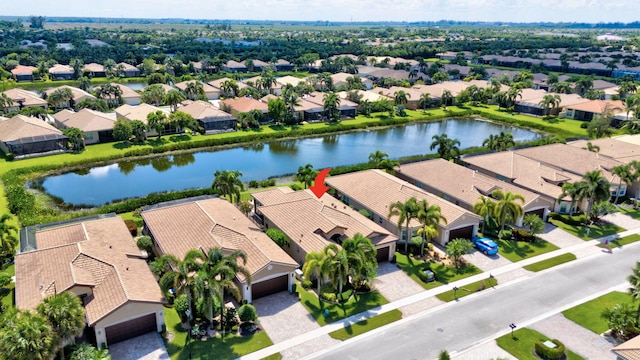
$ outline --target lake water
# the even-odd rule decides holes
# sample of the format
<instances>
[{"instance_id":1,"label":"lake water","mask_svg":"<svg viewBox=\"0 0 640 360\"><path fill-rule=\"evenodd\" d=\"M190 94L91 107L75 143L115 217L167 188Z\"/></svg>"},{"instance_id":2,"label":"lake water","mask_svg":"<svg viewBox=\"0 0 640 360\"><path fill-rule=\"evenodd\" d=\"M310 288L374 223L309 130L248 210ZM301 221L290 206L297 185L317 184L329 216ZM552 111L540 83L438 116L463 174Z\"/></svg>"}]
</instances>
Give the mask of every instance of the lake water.
<instances>
[{"instance_id":1,"label":"lake water","mask_svg":"<svg viewBox=\"0 0 640 360\"><path fill-rule=\"evenodd\" d=\"M445 133L451 138L460 139L461 148L480 146L485 139L502 131L511 133L516 141L527 141L540 137L537 133L527 130L475 119L449 119L444 121L417 124L338 135L330 135L321 137L296 140L278 141L217 151L204 151L186 154L163 156L151 159L121 162L77 172L48 177L42 182L45 191L71 204L101 205L119 199L144 196L156 192L206 187L211 185L216 170L240 170L243 181L262 180L276 176L296 173L299 166L311 163L315 169L368 162L368 154L378 150L388 153L391 158L433 153L429 148L433 135Z\"/></svg>"}]
</instances>

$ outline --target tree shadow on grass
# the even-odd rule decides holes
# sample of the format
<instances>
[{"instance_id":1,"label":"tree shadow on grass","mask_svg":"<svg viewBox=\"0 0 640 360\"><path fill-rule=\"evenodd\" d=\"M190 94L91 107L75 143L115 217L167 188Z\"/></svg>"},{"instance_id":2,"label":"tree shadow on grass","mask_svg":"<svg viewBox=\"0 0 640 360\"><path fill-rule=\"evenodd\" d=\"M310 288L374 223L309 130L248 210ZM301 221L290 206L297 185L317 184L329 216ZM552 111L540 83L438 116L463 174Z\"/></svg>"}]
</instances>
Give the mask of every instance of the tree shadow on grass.
<instances>
[{"instance_id":1,"label":"tree shadow on grass","mask_svg":"<svg viewBox=\"0 0 640 360\"><path fill-rule=\"evenodd\" d=\"M128 141L125 141L121 142L115 143L111 146L116 149L120 149L119 150L131 148L134 145L130 142Z\"/></svg>"},{"instance_id":2,"label":"tree shadow on grass","mask_svg":"<svg viewBox=\"0 0 640 360\"><path fill-rule=\"evenodd\" d=\"M169 137L169 140L172 142L182 142L191 140L191 136L187 134L182 134L180 135L173 135Z\"/></svg>"},{"instance_id":3,"label":"tree shadow on grass","mask_svg":"<svg viewBox=\"0 0 640 360\"><path fill-rule=\"evenodd\" d=\"M502 247L500 248L500 252L507 254L514 254L521 258L526 258L530 254L535 251L531 247L543 248L544 244L541 242L535 242L531 243L515 241L511 240L501 240Z\"/></svg>"}]
</instances>

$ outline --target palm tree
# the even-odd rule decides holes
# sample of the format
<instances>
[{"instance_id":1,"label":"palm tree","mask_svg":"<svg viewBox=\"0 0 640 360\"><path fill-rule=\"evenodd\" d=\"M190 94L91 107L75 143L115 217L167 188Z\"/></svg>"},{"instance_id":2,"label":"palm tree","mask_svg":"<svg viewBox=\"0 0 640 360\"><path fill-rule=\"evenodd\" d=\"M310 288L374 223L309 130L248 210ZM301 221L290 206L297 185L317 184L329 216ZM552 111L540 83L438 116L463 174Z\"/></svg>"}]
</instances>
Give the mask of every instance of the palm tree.
<instances>
[{"instance_id":1,"label":"palm tree","mask_svg":"<svg viewBox=\"0 0 640 360\"><path fill-rule=\"evenodd\" d=\"M327 259L325 260L323 264L329 277L331 283L334 289L338 291L339 295L342 299L343 285L348 282L350 271L350 260L346 251L338 248L337 244L330 244L326 246L326 251L328 255Z\"/></svg>"},{"instance_id":2,"label":"palm tree","mask_svg":"<svg viewBox=\"0 0 640 360\"><path fill-rule=\"evenodd\" d=\"M162 132L164 129L167 121L167 117L165 113L160 110L155 111L157 112L152 112L147 115L147 122L148 128L156 131L158 140L161 138Z\"/></svg>"},{"instance_id":3,"label":"palm tree","mask_svg":"<svg viewBox=\"0 0 640 360\"><path fill-rule=\"evenodd\" d=\"M409 99L411 95L402 90L398 91L394 92L394 104L397 105L406 105L408 101L408 97Z\"/></svg>"},{"instance_id":4,"label":"palm tree","mask_svg":"<svg viewBox=\"0 0 640 360\"><path fill-rule=\"evenodd\" d=\"M287 114L288 118L292 120L294 118L295 108L300 105L300 100L298 95L295 91L291 90L286 90L288 91L283 91L282 98L284 101L287 112Z\"/></svg>"},{"instance_id":5,"label":"palm tree","mask_svg":"<svg viewBox=\"0 0 640 360\"><path fill-rule=\"evenodd\" d=\"M404 234L405 238L405 253L409 254L408 253L408 245L411 238L411 234L409 228L411 220L416 219L419 209L418 200L414 197L412 197L403 203L399 201L390 204L388 217L389 219L393 216L398 216L397 222L398 230L401 231L404 222L405 228Z\"/></svg>"},{"instance_id":6,"label":"palm tree","mask_svg":"<svg viewBox=\"0 0 640 360\"><path fill-rule=\"evenodd\" d=\"M54 331L52 326L45 316L31 311L12 310L10 314L5 314L5 323L3 328L0 332L0 358L7 360L22 360L26 359L39 360L47 360L52 359L55 354L58 343L57 335Z\"/></svg>"},{"instance_id":7,"label":"palm tree","mask_svg":"<svg viewBox=\"0 0 640 360\"><path fill-rule=\"evenodd\" d=\"M474 203L472 208L474 212L478 215L483 217L482 232L485 233L485 226L490 219L490 217L494 216L496 204L495 201L490 198L481 195L478 202Z\"/></svg>"},{"instance_id":8,"label":"palm tree","mask_svg":"<svg viewBox=\"0 0 640 360\"><path fill-rule=\"evenodd\" d=\"M310 281L313 275L317 280L317 291L318 297L320 294L320 290L325 273L323 273L323 269L325 268L324 263L328 257L326 246L322 252L308 252L305 258L305 262L302 268L304 278Z\"/></svg>"},{"instance_id":9,"label":"palm tree","mask_svg":"<svg viewBox=\"0 0 640 360\"><path fill-rule=\"evenodd\" d=\"M324 95L323 104L324 111L328 118L332 121L338 121L340 118L340 113L339 106L341 101L339 96L336 93L332 92Z\"/></svg>"},{"instance_id":10,"label":"palm tree","mask_svg":"<svg viewBox=\"0 0 640 360\"><path fill-rule=\"evenodd\" d=\"M575 83L575 88L578 93L582 95L584 95L586 91L587 91L593 87L593 78L589 76L585 76L578 79Z\"/></svg>"},{"instance_id":11,"label":"palm tree","mask_svg":"<svg viewBox=\"0 0 640 360\"><path fill-rule=\"evenodd\" d=\"M578 200L587 200L587 208L585 212L587 216L591 216L591 209L594 203L610 199L611 195L610 188L611 187L609 181L602 176L602 170L594 170L596 171L587 172L580 181L575 183L576 193Z\"/></svg>"},{"instance_id":12,"label":"palm tree","mask_svg":"<svg viewBox=\"0 0 640 360\"><path fill-rule=\"evenodd\" d=\"M424 93L420 95L419 103L418 105L423 108L423 112L426 112L426 110L429 106L431 102L430 94L428 93Z\"/></svg>"},{"instance_id":13,"label":"palm tree","mask_svg":"<svg viewBox=\"0 0 640 360\"><path fill-rule=\"evenodd\" d=\"M81 151L85 146L85 140L86 136L83 130L73 127L63 128L63 134L67 137L69 142L72 146L74 151Z\"/></svg>"},{"instance_id":14,"label":"palm tree","mask_svg":"<svg viewBox=\"0 0 640 360\"><path fill-rule=\"evenodd\" d=\"M553 94L545 94L543 98L539 103L539 105L543 106L546 108L545 115L550 115L551 113L550 109L554 109L560 104L561 100L560 96L556 94L552 95Z\"/></svg>"},{"instance_id":15,"label":"palm tree","mask_svg":"<svg viewBox=\"0 0 640 360\"><path fill-rule=\"evenodd\" d=\"M235 203L234 200L234 194L238 202L240 199L240 192L244 190L244 187L240 177L243 174L239 171L232 171L224 170L222 171L216 171L214 174L214 180L212 184L212 188L216 190L220 191L222 196L228 196L231 203Z\"/></svg>"},{"instance_id":16,"label":"palm tree","mask_svg":"<svg viewBox=\"0 0 640 360\"><path fill-rule=\"evenodd\" d=\"M251 286L251 274L245 267L247 260L247 254L241 250L234 250L226 256L221 248L210 248L207 253L206 258L201 257L202 263L196 277L196 287L199 291L208 301L208 320L211 325L213 322L213 305L214 299L218 299L221 307L221 320L224 313L224 299L225 291L229 293L239 301L242 297L241 291L233 280L238 276L243 277L247 286Z\"/></svg>"},{"instance_id":17,"label":"palm tree","mask_svg":"<svg viewBox=\"0 0 640 360\"><path fill-rule=\"evenodd\" d=\"M169 90L162 98L162 102L167 105L171 106L171 111L174 112L177 110L177 105L179 104L186 99L185 95L180 92L181 91L175 90Z\"/></svg>"},{"instance_id":18,"label":"palm tree","mask_svg":"<svg viewBox=\"0 0 640 360\"><path fill-rule=\"evenodd\" d=\"M566 94L570 94L574 91L573 90L571 86L572 85L567 82L559 82L552 84L550 90L555 93Z\"/></svg>"},{"instance_id":19,"label":"palm tree","mask_svg":"<svg viewBox=\"0 0 640 360\"><path fill-rule=\"evenodd\" d=\"M154 105L159 105L164 102L163 100L165 95L165 91L160 84L151 84L143 89L141 96L141 100L142 102ZM183 97L185 99L183 95L180 93Z\"/></svg>"},{"instance_id":20,"label":"palm tree","mask_svg":"<svg viewBox=\"0 0 640 360\"><path fill-rule=\"evenodd\" d=\"M369 163L373 165L373 167L377 169L392 170L397 166L399 166L399 162L389 159L388 154L377 149L375 152L369 154L368 161L369 159Z\"/></svg>"},{"instance_id":21,"label":"palm tree","mask_svg":"<svg viewBox=\"0 0 640 360\"><path fill-rule=\"evenodd\" d=\"M4 93L0 93L0 112L2 113L6 112L7 109L13 107L14 101L9 96Z\"/></svg>"},{"instance_id":22,"label":"palm tree","mask_svg":"<svg viewBox=\"0 0 640 360\"><path fill-rule=\"evenodd\" d=\"M223 93L224 98L225 97L234 97L238 94L239 90L239 87L237 81L232 79L228 79L221 83L220 87Z\"/></svg>"},{"instance_id":23,"label":"palm tree","mask_svg":"<svg viewBox=\"0 0 640 360\"><path fill-rule=\"evenodd\" d=\"M116 62L112 59L109 58L105 59L102 65L103 65L107 77L112 77L116 75L116 71L115 70L116 66Z\"/></svg>"},{"instance_id":24,"label":"palm tree","mask_svg":"<svg viewBox=\"0 0 640 360\"><path fill-rule=\"evenodd\" d=\"M418 201L418 211L415 217L422 226L418 229L418 233L421 234L421 248L420 253L422 257L424 254L424 248L425 244L430 242L438 233L437 227L440 222L447 223L447 219L442 215L440 206L434 205L429 205L426 200Z\"/></svg>"},{"instance_id":25,"label":"palm tree","mask_svg":"<svg viewBox=\"0 0 640 360\"><path fill-rule=\"evenodd\" d=\"M12 234L17 233L18 229L14 226L7 222L11 220L11 216L7 214L0 215L0 256L4 257L7 256L11 256L15 254L17 243L18 245L18 239Z\"/></svg>"},{"instance_id":26,"label":"palm tree","mask_svg":"<svg viewBox=\"0 0 640 360\"><path fill-rule=\"evenodd\" d=\"M615 199L614 204L618 202L621 186L623 181L629 188L633 182L632 175L632 164L622 164L616 166L612 168L612 174L619 177L619 181L618 186L616 191L616 195Z\"/></svg>"},{"instance_id":27,"label":"palm tree","mask_svg":"<svg viewBox=\"0 0 640 360\"><path fill-rule=\"evenodd\" d=\"M348 238L343 241L341 245L348 255L349 267L350 267L352 283L355 289L361 289L365 287L370 287L370 282L376 275L377 264L376 253L376 249L369 238L365 237L361 233L356 233L352 238Z\"/></svg>"},{"instance_id":28,"label":"palm tree","mask_svg":"<svg viewBox=\"0 0 640 360\"><path fill-rule=\"evenodd\" d=\"M44 299L42 303L38 305L38 313L46 317L53 327L53 331L57 334L58 340L59 358L65 360L64 351L65 342L72 340L77 336L80 336L85 326L85 311L79 297L72 293L68 292L64 292Z\"/></svg>"},{"instance_id":29,"label":"palm tree","mask_svg":"<svg viewBox=\"0 0 640 360\"><path fill-rule=\"evenodd\" d=\"M501 230L504 230L505 225L509 222L515 222L523 213L522 205L524 204L525 200L522 195L509 192L503 193L501 190L497 189L492 192L491 196L497 200L494 211L495 216L498 220L501 226ZM518 204L517 201L519 201L523 204Z\"/></svg>"},{"instance_id":30,"label":"palm tree","mask_svg":"<svg viewBox=\"0 0 640 360\"><path fill-rule=\"evenodd\" d=\"M441 103L445 110L446 110L448 104L452 101L453 97L453 96L450 90L445 89L445 90L442 91L441 98Z\"/></svg>"},{"instance_id":31,"label":"palm tree","mask_svg":"<svg viewBox=\"0 0 640 360\"><path fill-rule=\"evenodd\" d=\"M296 175L296 180L303 183L305 189L311 186L318 172L312 168L314 167L310 164L307 164L303 166L299 166L298 171Z\"/></svg>"},{"instance_id":32,"label":"palm tree","mask_svg":"<svg viewBox=\"0 0 640 360\"><path fill-rule=\"evenodd\" d=\"M85 91L88 91L91 86L91 79L85 76L82 77L77 80L77 87Z\"/></svg>"},{"instance_id":33,"label":"palm tree","mask_svg":"<svg viewBox=\"0 0 640 360\"><path fill-rule=\"evenodd\" d=\"M452 258L456 268L460 266L461 264L460 260L462 256L468 253L473 249L474 245L469 240L462 238L457 238L450 241L446 244L446 254Z\"/></svg>"},{"instance_id":34,"label":"palm tree","mask_svg":"<svg viewBox=\"0 0 640 360\"><path fill-rule=\"evenodd\" d=\"M196 81L192 81L188 83L187 83L185 88L184 90L184 94L187 98L192 100L200 96L204 96L204 88L202 84L202 83Z\"/></svg>"},{"instance_id":35,"label":"palm tree","mask_svg":"<svg viewBox=\"0 0 640 360\"><path fill-rule=\"evenodd\" d=\"M569 196L571 200L570 199L570 204L569 213L572 213L576 202L578 198L577 190L574 184L570 183L564 183L561 188L562 188L562 192L559 196L557 200L559 202L561 202L564 197Z\"/></svg>"},{"instance_id":36,"label":"palm tree","mask_svg":"<svg viewBox=\"0 0 640 360\"><path fill-rule=\"evenodd\" d=\"M167 295L173 289L175 297L185 294L188 301L188 308L191 314L193 314L192 307L192 301L196 286L196 282L195 273L200 269L198 264L202 256L201 250L192 249L187 252L182 260L170 254L165 254L161 257L169 264L170 268L160 279L159 284L163 292Z\"/></svg>"},{"instance_id":37,"label":"palm tree","mask_svg":"<svg viewBox=\"0 0 640 360\"><path fill-rule=\"evenodd\" d=\"M635 266L632 271L632 275L629 275L627 279L631 286L629 287L628 291L632 298L636 301L640 300L640 261L637 261ZM640 320L640 304L637 310L637 319Z\"/></svg>"},{"instance_id":38,"label":"palm tree","mask_svg":"<svg viewBox=\"0 0 640 360\"><path fill-rule=\"evenodd\" d=\"M452 139L448 138L447 134L444 133L440 135L435 135L431 138L435 141L433 141L430 146L430 150L433 150L437 148L437 152L440 158L447 160L456 159L460 152L459 146L461 142L457 139Z\"/></svg>"}]
</instances>

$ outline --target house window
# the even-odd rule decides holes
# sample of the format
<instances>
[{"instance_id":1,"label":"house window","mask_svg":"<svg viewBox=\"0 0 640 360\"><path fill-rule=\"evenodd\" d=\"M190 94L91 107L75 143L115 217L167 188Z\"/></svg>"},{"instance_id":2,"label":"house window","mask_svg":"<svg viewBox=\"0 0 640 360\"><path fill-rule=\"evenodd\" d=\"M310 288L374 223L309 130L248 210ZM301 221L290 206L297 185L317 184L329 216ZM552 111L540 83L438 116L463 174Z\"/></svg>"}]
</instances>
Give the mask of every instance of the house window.
<instances>
[{"instance_id":1,"label":"house window","mask_svg":"<svg viewBox=\"0 0 640 360\"><path fill-rule=\"evenodd\" d=\"M562 203L560 209L560 213L566 213L567 211L567 205L566 203Z\"/></svg>"}]
</instances>

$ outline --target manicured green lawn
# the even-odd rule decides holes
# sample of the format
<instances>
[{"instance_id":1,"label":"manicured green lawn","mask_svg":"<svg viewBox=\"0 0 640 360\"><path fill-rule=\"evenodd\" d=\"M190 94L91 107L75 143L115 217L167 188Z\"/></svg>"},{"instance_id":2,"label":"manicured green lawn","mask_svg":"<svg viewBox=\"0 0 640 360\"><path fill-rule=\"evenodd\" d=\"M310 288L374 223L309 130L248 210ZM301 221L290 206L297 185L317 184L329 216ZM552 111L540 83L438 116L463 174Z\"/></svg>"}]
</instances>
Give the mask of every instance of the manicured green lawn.
<instances>
[{"instance_id":1,"label":"manicured green lawn","mask_svg":"<svg viewBox=\"0 0 640 360\"><path fill-rule=\"evenodd\" d=\"M130 220L134 221L139 228L143 226L143 222L142 219L133 215L133 212L125 212L127 213L123 213L117 214L124 220Z\"/></svg>"},{"instance_id":2,"label":"manicured green lawn","mask_svg":"<svg viewBox=\"0 0 640 360\"><path fill-rule=\"evenodd\" d=\"M639 241L640 239L640 234L632 234L625 237L618 239L616 239L610 242L610 247L621 247L628 244ZM601 248L606 248L607 246L601 243L597 245L597 246Z\"/></svg>"},{"instance_id":3,"label":"manicured green lawn","mask_svg":"<svg viewBox=\"0 0 640 360\"><path fill-rule=\"evenodd\" d=\"M584 240L590 240L614 234L625 230L627 229L622 228L611 223L604 223L600 225L594 226L581 226L571 225L567 224L555 219L551 219L549 222L573 235L578 237ZM587 229L589 230L587 235Z\"/></svg>"},{"instance_id":4,"label":"manicured green lawn","mask_svg":"<svg viewBox=\"0 0 640 360\"><path fill-rule=\"evenodd\" d=\"M632 207L626 208L628 207L619 207L619 211L636 219L640 219L640 209L635 209Z\"/></svg>"},{"instance_id":5,"label":"manicured green lawn","mask_svg":"<svg viewBox=\"0 0 640 360\"><path fill-rule=\"evenodd\" d=\"M530 242L506 240L496 240L499 247L499 254L509 260L513 262L519 261L558 249L558 247L544 240L540 240L530 243Z\"/></svg>"},{"instance_id":6,"label":"manicured green lawn","mask_svg":"<svg viewBox=\"0 0 640 360\"><path fill-rule=\"evenodd\" d=\"M537 272L561 264L571 261L575 260L576 256L571 253L567 253L552 258L531 264L523 267L525 269L530 271Z\"/></svg>"},{"instance_id":7,"label":"manicured green lawn","mask_svg":"<svg viewBox=\"0 0 640 360\"><path fill-rule=\"evenodd\" d=\"M480 273L482 271L470 263L462 268L457 268L439 263L426 263L422 261L396 252L396 263L399 268L407 273L410 277L424 288L428 290L454 281ZM425 269L429 269L435 273L435 281L426 283L421 280L420 275Z\"/></svg>"},{"instance_id":8,"label":"manicured green lawn","mask_svg":"<svg viewBox=\"0 0 640 360\"><path fill-rule=\"evenodd\" d=\"M11 282L6 288L0 289L0 294L2 305L6 308L13 307L15 299L14 298L15 286L15 282ZM9 264L2 267L2 272L14 276L15 274L15 264Z\"/></svg>"},{"instance_id":9,"label":"manicured green lawn","mask_svg":"<svg viewBox=\"0 0 640 360\"><path fill-rule=\"evenodd\" d=\"M353 324L341 329L328 333L332 338L344 341L348 339L359 335L366 332L385 325L396 321L402 319L402 313L396 309Z\"/></svg>"},{"instance_id":10,"label":"manicured green lawn","mask_svg":"<svg viewBox=\"0 0 640 360\"><path fill-rule=\"evenodd\" d=\"M456 291L452 290L436 295L436 297L443 301L448 302L464 297L483 290L487 288L496 286L498 283L497 279L493 278L488 278L488 279L475 282L469 284L461 287Z\"/></svg>"},{"instance_id":11,"label":"manicured green lawn","mask_svg":"<svg viewBox=\"0 0 640 360\"><path fill-rule=\"evenodd\" d=\"M534 344L538 341L552 340L552 339L534 330L526 328L522 328L513 332L513 338L510 333L496 339L497 345L515 357L520 360L539 360L540 358L534 355ZM566 352L568 360L578 360L583 358L568 349ZM563 339L557 339L562 342L563 342ZM567 336L571 336L569 333Z\"/></svg>"},{"instance_id":12,"label":"manicured green lawn","mask_svg":"<svg viewBox=\"0 0 640 360\"><path fill-rule=\"evenodd\" d=\"M309 312L314 319L322 326L365 311L388 303L388 302L379 292L375 291L359 295L353 296L344 304L340 305L336 305L320 301L313 291L308 291L297 285L297 292L300 298L301 303Z\"/></svg>"},{"instance_id":13,"label":"manicured green lawn","mask_svg":"<svg viewBox=\"0 0 640 360\"><path fill-rule=\"evenodd\" d=\"M587 302L564 311L563 312L564 316L574 322L592 331L597 334L601 334L608 330L609 328L606 321L600 317L601 314L604 309L610 308L617 304L624 303L633 303L632 298L629 294L621 292L612 292Z\"/></svg>"},{"instance_id":14,"label":"manicured green lawn","mask_svg":"<svg viewBox=\"0 0 640 360\"><path fill-rule=\"evenodd\" d=\"M193 359L233 359L256 351L274 344L263 330L251 336L227 335L223 338L220 336L214 339L203 341L192 340L187 347L187 334L181 326L179 317L174 309L170 308L165 308L165 320L167 331L173 333L173 338L166 344L167 350L172 360L185 360L190 358L190 352Z\"/></svg>"}]
</instances>

